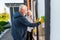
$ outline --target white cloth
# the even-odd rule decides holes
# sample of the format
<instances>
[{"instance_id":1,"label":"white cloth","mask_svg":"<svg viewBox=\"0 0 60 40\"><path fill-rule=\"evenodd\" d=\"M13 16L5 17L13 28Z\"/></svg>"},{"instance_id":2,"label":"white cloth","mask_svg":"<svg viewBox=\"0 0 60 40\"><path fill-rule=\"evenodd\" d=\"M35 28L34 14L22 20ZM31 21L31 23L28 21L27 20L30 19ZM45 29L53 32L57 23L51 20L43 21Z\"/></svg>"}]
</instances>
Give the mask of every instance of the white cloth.
<instances>
[{"instance_id":1,"label":"white cloth","mask_svg":"<svg viewBox=\"0 0 60 40\"><path fill-rule=\"evenodd\" d=\"M29 18L31 17L27 16L26 15L27 20L32 23L33 23L33 20ZM27 27L27 31L32 32L30 31L34 28L32 27Z\"/></svg>"}]
</instances>

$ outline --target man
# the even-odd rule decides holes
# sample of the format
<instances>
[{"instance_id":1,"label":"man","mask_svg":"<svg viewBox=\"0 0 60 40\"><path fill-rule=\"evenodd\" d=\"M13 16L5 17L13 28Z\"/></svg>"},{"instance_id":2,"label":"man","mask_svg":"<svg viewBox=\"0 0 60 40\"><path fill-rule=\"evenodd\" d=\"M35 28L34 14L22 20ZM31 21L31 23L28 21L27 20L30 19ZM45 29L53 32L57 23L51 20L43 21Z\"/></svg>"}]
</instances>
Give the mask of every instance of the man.
<instances>
[{"instance_id":1,"label":"man","mask_svg":"<svg viewBox=\"0 0 60 40\"><path fill-rule=\"evenodd\" d=\"M27 6L23 5L22 4L19 8L19 12L16 12L14 16L14 19L12 27L12 35L14 40L26 40L27 32L27 27L29 26L30 27L34 27L39 25L40 23L41 22L35 23L30 23L25 17L25 16L27 12Z\"/></svg>"}]
</instances>

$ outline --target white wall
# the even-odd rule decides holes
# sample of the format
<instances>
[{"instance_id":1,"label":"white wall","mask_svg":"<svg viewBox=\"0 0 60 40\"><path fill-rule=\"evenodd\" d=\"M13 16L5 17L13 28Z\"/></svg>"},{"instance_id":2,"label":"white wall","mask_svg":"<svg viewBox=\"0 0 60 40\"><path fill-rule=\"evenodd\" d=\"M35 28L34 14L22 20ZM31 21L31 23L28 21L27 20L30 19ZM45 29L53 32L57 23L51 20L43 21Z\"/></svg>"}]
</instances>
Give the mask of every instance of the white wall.
<instances>
[{"instance_id":1,"label":"white wall","mask_svg":"<svg viewBox=\"0 0 60 40\"><path fill-rule=\"evenodd\" d=\"M7 3L24 3L24 0L1 0L0 2Z\"/></svg>"},{"instance_id":2,"label":"white wall","mask_svg":"<svg viewBox=\"0 0 60 40\"><path fill-rule=\"evenodd\" d=\"M45 0L38 0L38 16L40 17L45 15Z\"/></svg>"},{"instance_id":3,"label":"white wall","mask_svg":"<svg viewBox=\"0 0 60 40\"><path fill-rule=\"evenodd\" d=\"M51 40L60 40L60 0L51 0Z\"/></svg>"},{"instance_id":4,"label":"white wall","mask_svg":"<svg viewBox=\"0 0 60 40\"><path fill-rule=\"evenodd\" d=\"M9 14L10 13L9 8L5 6L5 3L24 3L24 0L1 0L0 3L0 13L4 12L4 8L6 8L6 10Z\"/></svg>"},{"instance_id":5,"label":"white wall","mask_svg":"<svg viewBox=\"0 0 60 40\"><path fill-rule=\"evenodd\" d=\"M10 13L10 7L9 9L6 5L5 7L5 3L24 3L24 0L1 0L0 3L0 13L3 13L4 12L4 8L6 8L6 12L9 13ZM9 21L10 21L10 20L9 19Z\"/></svg>"}]
</instances>

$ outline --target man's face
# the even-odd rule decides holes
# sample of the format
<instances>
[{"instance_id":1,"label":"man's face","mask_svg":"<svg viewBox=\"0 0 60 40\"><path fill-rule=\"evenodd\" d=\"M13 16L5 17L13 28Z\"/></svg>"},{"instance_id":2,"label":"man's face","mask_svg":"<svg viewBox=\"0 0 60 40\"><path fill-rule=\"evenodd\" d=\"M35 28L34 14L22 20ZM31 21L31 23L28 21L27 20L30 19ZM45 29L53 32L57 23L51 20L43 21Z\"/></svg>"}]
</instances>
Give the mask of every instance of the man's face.
<instances>
[{"instance_id":1,"label":"man's face","mask_svg":"<svg viewBox=\"0 0 60 40\"><path fill-rule=\"evenodd\" d=\"M26 15L27 11L27 7L23 7L21 10L22 14L25 15Z\"/></svg>"},{"instance_id":2,"label":"man's face","mask_svg":"<svg viewBox=\"0 0 60 40\"><path fill-rule=\"evenodd\" d=\"M23 10L24 14L28 13L27 12L27 10L26 6Z\"/></svg>"}]
</instances>

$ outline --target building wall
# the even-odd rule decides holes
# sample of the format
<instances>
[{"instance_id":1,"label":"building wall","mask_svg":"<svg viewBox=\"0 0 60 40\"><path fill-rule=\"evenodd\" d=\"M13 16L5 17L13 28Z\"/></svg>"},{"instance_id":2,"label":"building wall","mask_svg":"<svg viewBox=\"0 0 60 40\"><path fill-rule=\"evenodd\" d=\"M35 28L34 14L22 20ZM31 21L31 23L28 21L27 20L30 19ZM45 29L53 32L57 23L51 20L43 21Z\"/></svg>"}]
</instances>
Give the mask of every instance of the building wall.
<instances>
[{"instance_id":1,"label":"building wall","mask_svg":"<svg viewBox=\"0 0 60 40\"><path fill-rule=\"evenodd\" d=\"M13 0L1 0L0 3L0 10L1 8L0 13L4 11L4 8L6 8L6 10L9 14L10 13L9 10L9 8L5 6L5 3L24 3L24 0L17 0L19 1Z\"/></svg>"},{"instance_id":2,"label":"building wall","mask_svg":"<svg viewBox=\"0 0 60 40\"><path fill-rule=\"evenodd\" d=\"M23 0L1 0L0 2L5 3L23 3L25 1Z\"/></svg>"},{"instance_id":3,"label":"building wall","mask_svg":"<svg viewBox=\"0 0 60 40\"><path fill-rule=\"evenodd\" d=\"M44 16L45 14L45 0L38 0L38 17Z\"/></svg>"},{"instance_id":4,"label":"building wall","mask_svg":"<svg viewBox=\"0 0 60 40\"><path fill-rule=\"evenodd\" d=\"M51 0L51 40L60 40L60 0Z\"/></svg>"}]
</instances>

